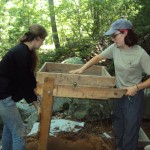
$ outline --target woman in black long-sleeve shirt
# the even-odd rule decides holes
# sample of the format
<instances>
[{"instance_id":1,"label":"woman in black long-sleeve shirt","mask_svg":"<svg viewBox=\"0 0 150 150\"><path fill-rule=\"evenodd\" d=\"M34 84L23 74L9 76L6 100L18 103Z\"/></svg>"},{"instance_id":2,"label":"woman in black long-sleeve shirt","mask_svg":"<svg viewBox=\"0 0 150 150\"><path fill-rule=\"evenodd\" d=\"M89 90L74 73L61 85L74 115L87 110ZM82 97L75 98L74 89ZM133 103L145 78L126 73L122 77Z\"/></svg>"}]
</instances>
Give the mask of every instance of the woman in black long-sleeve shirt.
<instances>
[{"instance_id":1,"label":"woman in black long-sleeve shirt","mask_svg":"<svg viewBox=\"0 0 150 150\"><path fill-rule=\"evenodd\" d=\"M28 103L33 103L38 112L38 115L40 115L40 108L37 103L37 98L36 94L34 90L36 87L36 80L34 75L37 63L37 56L35 50L40 48L40 47L43 43L44 40L47 35L47 33L44 27L40 25L35 24L29 27L29 31L20 39L20 43L16 46L9 50L8 52L3 58L0 63L0 114L4 124L2 138L2 146L3 150L24 150L25 148L25 143L24 139L25 133L25 129L19 112L16 106L15 102L17 102L24 98Z\"/></svg>"}]
</instances>

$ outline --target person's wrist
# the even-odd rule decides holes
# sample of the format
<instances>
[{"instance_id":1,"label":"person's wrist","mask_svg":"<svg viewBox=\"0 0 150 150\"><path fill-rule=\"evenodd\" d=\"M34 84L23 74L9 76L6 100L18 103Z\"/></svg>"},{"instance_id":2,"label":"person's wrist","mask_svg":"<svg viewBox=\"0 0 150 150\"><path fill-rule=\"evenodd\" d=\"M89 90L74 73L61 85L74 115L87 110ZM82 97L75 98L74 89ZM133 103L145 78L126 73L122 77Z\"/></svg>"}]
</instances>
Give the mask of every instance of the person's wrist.
<instances>
[{"instance_id":1,"label":"person's wrist","mask_svg":"<svg viewBox=\"0 0 150 150\"><path fill-rule=\"evenodd\" d=\"M137 90L138 92L140 90L137 84L135 85Z\"/></svg>"}]
</instances>

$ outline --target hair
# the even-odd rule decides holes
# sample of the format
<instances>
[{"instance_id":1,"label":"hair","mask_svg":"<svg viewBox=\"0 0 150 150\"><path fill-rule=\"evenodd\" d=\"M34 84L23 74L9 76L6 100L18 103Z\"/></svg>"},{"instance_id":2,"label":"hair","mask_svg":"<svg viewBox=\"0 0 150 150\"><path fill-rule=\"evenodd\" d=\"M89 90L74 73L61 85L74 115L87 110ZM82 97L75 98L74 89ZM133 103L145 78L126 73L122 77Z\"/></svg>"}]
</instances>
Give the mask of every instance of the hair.
<instances>
[{"instance_id":1,"label":"hair","mask_svg":"<svg viewBox=\"0 0 150 150\"><path fill-rule=\"evenodd\" d=\"M32 24L34 25L29 26L28 32L26 32L22 38L21 37L20 42L29 42L34 40L35 38L40 37L41 39L45 39L46 35L47 37L47 33L46 29L42 26L37 24Z\"/></svg>"},{"instance_id":2,"label":"hair","mask_svg":"<svg viewBox=\"0 0 150 150\"><path fill-rule=\"evenodd\" d=\"M23 37L19 40L21 43L33 41L34 39L38 37L42 39L45 39L48 34L47 33L46 29L42 26L37 24L34 24L30 26L29 25L28 32L25 33ZM32 68L31 68L33 72L35 72L38 62L38 57L36 51L31 51L32 59Z\"/></svg>"},{"instance_id":3,"label":"hair","mask_svg":"<svg viewBox=\"0 0 150 150\"><path fill-rule=\"evenodd\" d=\"M128 30L127 36L126 36L124 40L125 44L129 46L129 47L132 46L136 45L138 42L137 34L132 30L134 29L125 29ZM119 32L123 33L126 31L121 31Z\"/></svg>"}]
</instances>

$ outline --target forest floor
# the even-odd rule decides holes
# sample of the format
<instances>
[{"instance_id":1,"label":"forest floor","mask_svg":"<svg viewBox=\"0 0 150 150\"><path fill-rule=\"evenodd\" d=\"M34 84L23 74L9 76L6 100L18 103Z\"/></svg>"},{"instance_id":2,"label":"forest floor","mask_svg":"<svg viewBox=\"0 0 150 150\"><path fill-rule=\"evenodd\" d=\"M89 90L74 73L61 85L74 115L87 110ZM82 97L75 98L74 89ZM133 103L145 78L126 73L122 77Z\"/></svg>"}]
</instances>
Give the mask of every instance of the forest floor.
<instances>
[{"instance_id":1,"label":"forest floor","mask_svg":"<svg viewBox=\"0 0 150 150\"><path fill-rule=\"evenodd\" d=\"M72 133L74 132L67 133L63 132L59 133L56 137L49 136L48 141L48 150L115 150L115 145L112 127L111 121L109 120L104 120L103 122L95 121L86 123L83 129L82 129L77 133ZM38 142L37 137L33 136L32 137L28 137L26 141L27 141L26 148L28 150L37 150L38 148ZM150 137L150 120L146 119L143 119L142 124L141 126L144 131L148 137L149 139ZM147 144L144 144L140 146L139 150L144 150L144 146Z\"/></svg>"}]
</instances>

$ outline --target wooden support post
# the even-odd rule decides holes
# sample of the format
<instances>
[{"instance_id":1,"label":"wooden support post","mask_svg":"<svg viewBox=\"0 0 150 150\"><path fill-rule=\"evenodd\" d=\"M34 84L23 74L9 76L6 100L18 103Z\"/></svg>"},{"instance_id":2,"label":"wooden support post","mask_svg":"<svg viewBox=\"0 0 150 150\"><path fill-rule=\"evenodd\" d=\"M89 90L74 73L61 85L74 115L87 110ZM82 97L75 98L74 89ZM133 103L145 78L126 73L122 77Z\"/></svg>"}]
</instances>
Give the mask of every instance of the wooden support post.
<instances>
[{"instance_id":1,"label":"wooden support post","mask_svg":"<svg viewBox=\"0 0 150 150\"><path fill-rule=\"evenodd\" d=\"M52 114L53 102L54 101L53 94L54 82L54 78L50 77L46 77L44 83L43 92L43 96L41 110L40 126L39 137L38 150L47 150L47 146L49 134L51 118Z\"/></svg>"}]
</instances>

